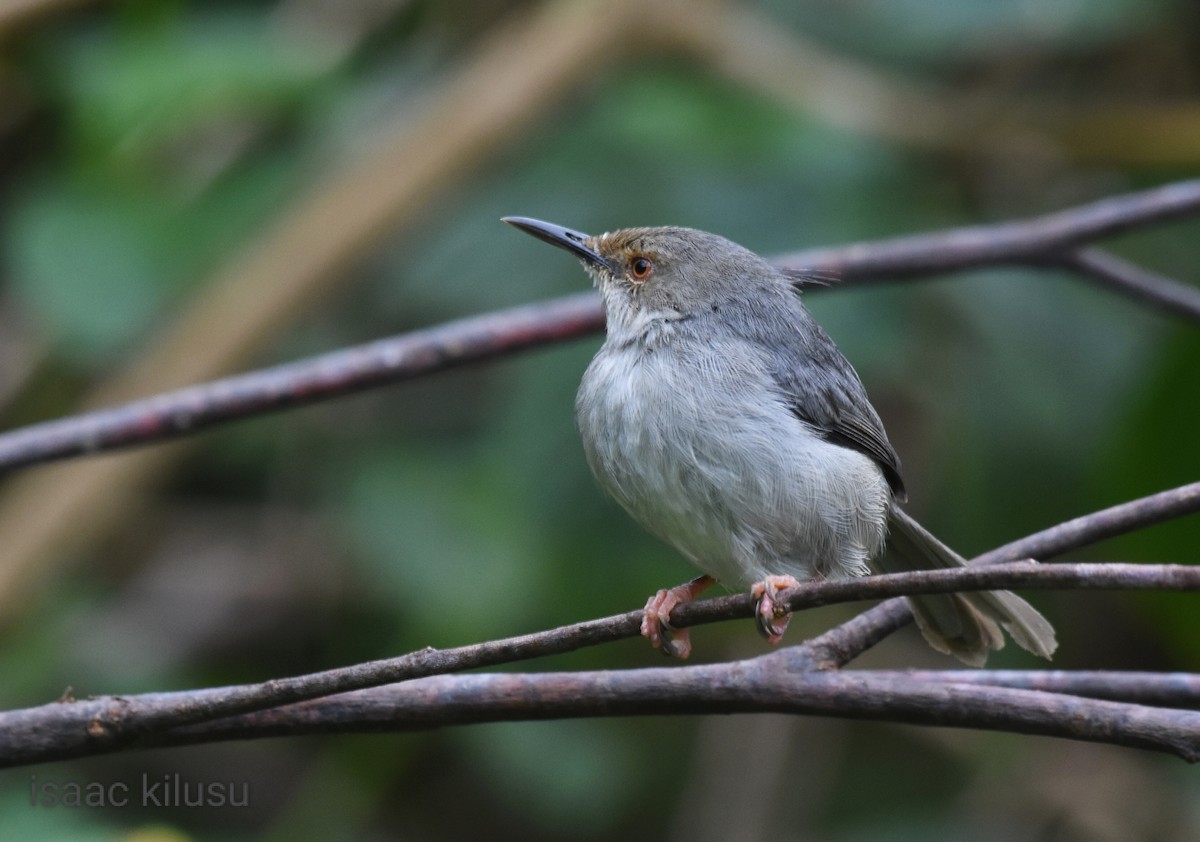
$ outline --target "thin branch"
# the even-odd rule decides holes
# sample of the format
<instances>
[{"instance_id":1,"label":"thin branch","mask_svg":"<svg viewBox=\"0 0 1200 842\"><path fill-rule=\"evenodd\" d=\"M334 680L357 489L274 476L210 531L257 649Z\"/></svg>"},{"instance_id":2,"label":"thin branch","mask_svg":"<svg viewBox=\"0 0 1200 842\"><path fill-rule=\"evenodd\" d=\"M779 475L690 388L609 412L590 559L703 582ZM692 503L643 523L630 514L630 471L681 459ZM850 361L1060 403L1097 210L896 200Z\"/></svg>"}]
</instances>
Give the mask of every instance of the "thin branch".
<instances>
[{"instance_id":1,"label":"thin branch","mask_svg":"<svg viewBox=\"0 0 1200 842\"><path fill-rule=\"evenodd\" d=\"M1063 256L1060 261L1061 265L1105 286L1172 315L1180 315L1200 322L1200 288L1182 283L1129 262L1098 248L1083 248Z\"/></svg>"},{"instance_id":2,"label":"thin branch","mask_svg":"<svg viewBox=\"0 0 1200 842\"><path fill-rule=\"evenodd\" d=\"M894 672L872 671L873 675L900 675L923 681L939 681L1042 691L1146 705L1188 708L1200 708L1200 675L1180 672L1164 673L1128 671L1104 671L1003 670L989 671L955 670L910 670Z\"/></svg>"},{"instance_id":3,"label":"thin branch","mask_svg":"<svg viewBox=\"0 0 1200 842\"><path fill-rule=\"evenodd\" d=\"M603 327L603 314L596 297L589 293L467 318L307 359L164 393L147 399L0 433L0 472L81 454L112 450L187 435L225 421L259 415L435 373L480 360L496 358L598 331Z\"/></svg>"},{"instance_id":4,"label":"thin branch","mask_svg":"<svg viewBox=\"0 0 1200 842\"><path fill-rule=\"evenodd\" d=\"M1027 558L1043 560L1104 540L1139 529L1200 512L1200 482L1195 482L1122 503L1058 524L980 555L973 560L974 564L992 564Z\"/></svg>"},{"instance_id":5,"label":"thin branch","mask_svg":"<svg viewBox=\"0 0 1200 842\"><path fill-rule=\"evenodd\" d=\"M793 611L837 603L900 596L967 591L1006 589L1132 590L1137 589L1184 591L1200 589L1200 567L1191 565L1164 565L1117 563L1088 563L1039 565L1033 560L953 569L925 570L868 576L863 578L806 583L782 593L781 597Z\"/></svg>"},{"instance_id":6,"label":"thin branch","mask_svg":"<svg viewBox=\"0 0 1200 842\"><path fill-rule=\"evenodd\" d=\"M1200 481L1120 504L1051 527L977 556L971 563L976 566L991 565L1026 558L1048 559L1069 551L1134 530L1200 512ZM904 600L890 600L855 617L809 642L809 657L813 656L829 667L842 667L911 621L913 616Z\"/></svg>"}]
</instances>

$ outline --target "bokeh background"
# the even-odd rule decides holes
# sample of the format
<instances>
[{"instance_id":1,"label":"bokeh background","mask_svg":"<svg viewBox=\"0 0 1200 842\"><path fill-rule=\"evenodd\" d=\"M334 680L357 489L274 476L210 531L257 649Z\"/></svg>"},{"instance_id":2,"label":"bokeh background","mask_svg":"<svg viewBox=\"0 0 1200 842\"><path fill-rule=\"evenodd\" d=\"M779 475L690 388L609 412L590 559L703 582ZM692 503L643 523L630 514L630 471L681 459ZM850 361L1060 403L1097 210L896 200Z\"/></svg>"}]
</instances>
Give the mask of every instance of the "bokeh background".
<instances>
[{"instance_id":1,"label":"bokeh background","mask_svg":"<svg viewBox=\"0 0 1200 842\"><path fill-rule=\"evenodd\" d=\"M1186 0L900 0L545 2L252 0L198 3L7 0L0 4L0 415L5 428L582 288L587 279L572 261L497 222L502 214L534 215L587 231L666 222L716 230L764 254L1029 215L1200 171L1200 7ZM603 497L588 476L571 418L574 389L598 336L484 366L227 427L178 444L26 471L0 486L0 705L17 708L74 695L177 689L262 679L515 634L636 608L652 590L693 574ZM83 840L569 838L920 840L1186 840L1200 835L1200 779L1181 762L1132 751L1015 736L771 716L582 721L481 726L402 736L305 738L120 755L0 773L0 838ZM933 280L813 292L808 302L860 371L904 461L914 514L968 556L1065 518L1196 479L1200 453L1200 337L1196 328L1054 271L989 270ZM1145 594L1033 594L1061 631L1057 668L1200 669L1200 626L1194 598ZM40 781L139 781L142 775L248 783L252 805L243 809L52 809L28 805L32 774ZM1200 223L1190 220L1118 239L1117 253L1192 282L1200 264ZM1192 563L1200 537L1195 518L1097 546L1076 558ZM638 640L537 663L533 668L623 668L662 662ZM698 661L762 651L748 623L696 631ZM949 666L908 629L869 654L863 664ZM832 607L795 619L795 640L849 616ZM994 666L1036 666L1007 649Z\"/></svg>"}]
</instances>

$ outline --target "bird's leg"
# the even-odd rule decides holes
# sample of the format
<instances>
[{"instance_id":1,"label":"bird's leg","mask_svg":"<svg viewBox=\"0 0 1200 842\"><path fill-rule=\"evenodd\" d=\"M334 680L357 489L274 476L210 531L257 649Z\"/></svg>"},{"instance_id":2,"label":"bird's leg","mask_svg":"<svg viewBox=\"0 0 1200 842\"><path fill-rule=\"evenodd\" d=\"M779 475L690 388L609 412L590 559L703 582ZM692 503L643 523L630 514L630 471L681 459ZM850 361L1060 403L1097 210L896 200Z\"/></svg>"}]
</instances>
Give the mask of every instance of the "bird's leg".
<instances>
[{"instance_id":1,"label":"bird's leg","mask_svg":"<svg viewBox=\"0 0 1200 842\"><path fill-rule=\"evenodd\" d=\"M781 640L790 620L791 613L777 604L777 600L779 591L799 586L800 582L790 575L773 575L764 577L762 581L754 583L751 588L751 594L755 601L755 620L760 633L771 645L777 645Z\"/></svg>"},{"instance_id":2,"label":"bird's leg","mask_svg":"<svg viewBox=\"0 0 1200 842\"><path fill-rule=\"evenodd\" d=\"M641 635L647 638L652 646L662 651L665 655L686 659L691 651L690 634L688 629L674 630L669 622L671 612L676 606L693 600L717 581L708 575L702 575L687 583L668 589L662 589L649 599L644 609L644 615L641 626Z\"/></svg>"}]
</instances>

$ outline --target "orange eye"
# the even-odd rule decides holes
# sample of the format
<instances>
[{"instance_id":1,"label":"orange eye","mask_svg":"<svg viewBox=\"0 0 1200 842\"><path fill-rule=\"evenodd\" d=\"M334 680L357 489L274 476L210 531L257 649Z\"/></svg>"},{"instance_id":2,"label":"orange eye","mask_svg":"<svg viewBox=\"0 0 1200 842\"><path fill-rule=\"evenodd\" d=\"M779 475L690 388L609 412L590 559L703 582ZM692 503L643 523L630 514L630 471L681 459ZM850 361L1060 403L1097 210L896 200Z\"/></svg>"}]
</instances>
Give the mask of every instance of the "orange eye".
<instances>
[{"instance_id":1,"label":"orange eye","mask_svg":"<svg viewBox=\"0 0 1200 842\"><path fill-rule=\"evenodd\" d=\"M645 280L653 271L654 266L651 260L643 256L636 256L630 262L630 273L635 280Z\"/></svg>"}]
</instances>

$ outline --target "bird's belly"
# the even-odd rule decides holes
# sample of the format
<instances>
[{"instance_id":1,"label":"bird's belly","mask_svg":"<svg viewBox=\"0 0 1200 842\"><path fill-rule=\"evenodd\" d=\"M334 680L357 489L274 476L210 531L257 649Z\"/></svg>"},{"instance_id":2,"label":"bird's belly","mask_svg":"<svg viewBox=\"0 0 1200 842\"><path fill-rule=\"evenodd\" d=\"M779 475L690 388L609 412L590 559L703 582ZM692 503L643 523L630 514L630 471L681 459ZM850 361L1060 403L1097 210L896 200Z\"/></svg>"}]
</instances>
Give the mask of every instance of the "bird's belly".
<instances>
[{"instance_id":1,"label":"bird's belly","mask_svg":"<svg viewBox=\"0 0 1200 842\"><path fill-rule=\"evenodd\" d=\"M695 370L680 376L680 361L661 352L638 355L635 362L602 353L594 360L581 385L577 416L589 463L602 485L646 528L676 548L705 572L729 584L752 582L769 574L790 574L802 579L818 574L832 577L863 574L882 544L890 493L878 465L859 452L825 442L778 401L762 399L770 390L754 381L753 366L706 364L699 389Z\"/></svg>"}]
</instances>

